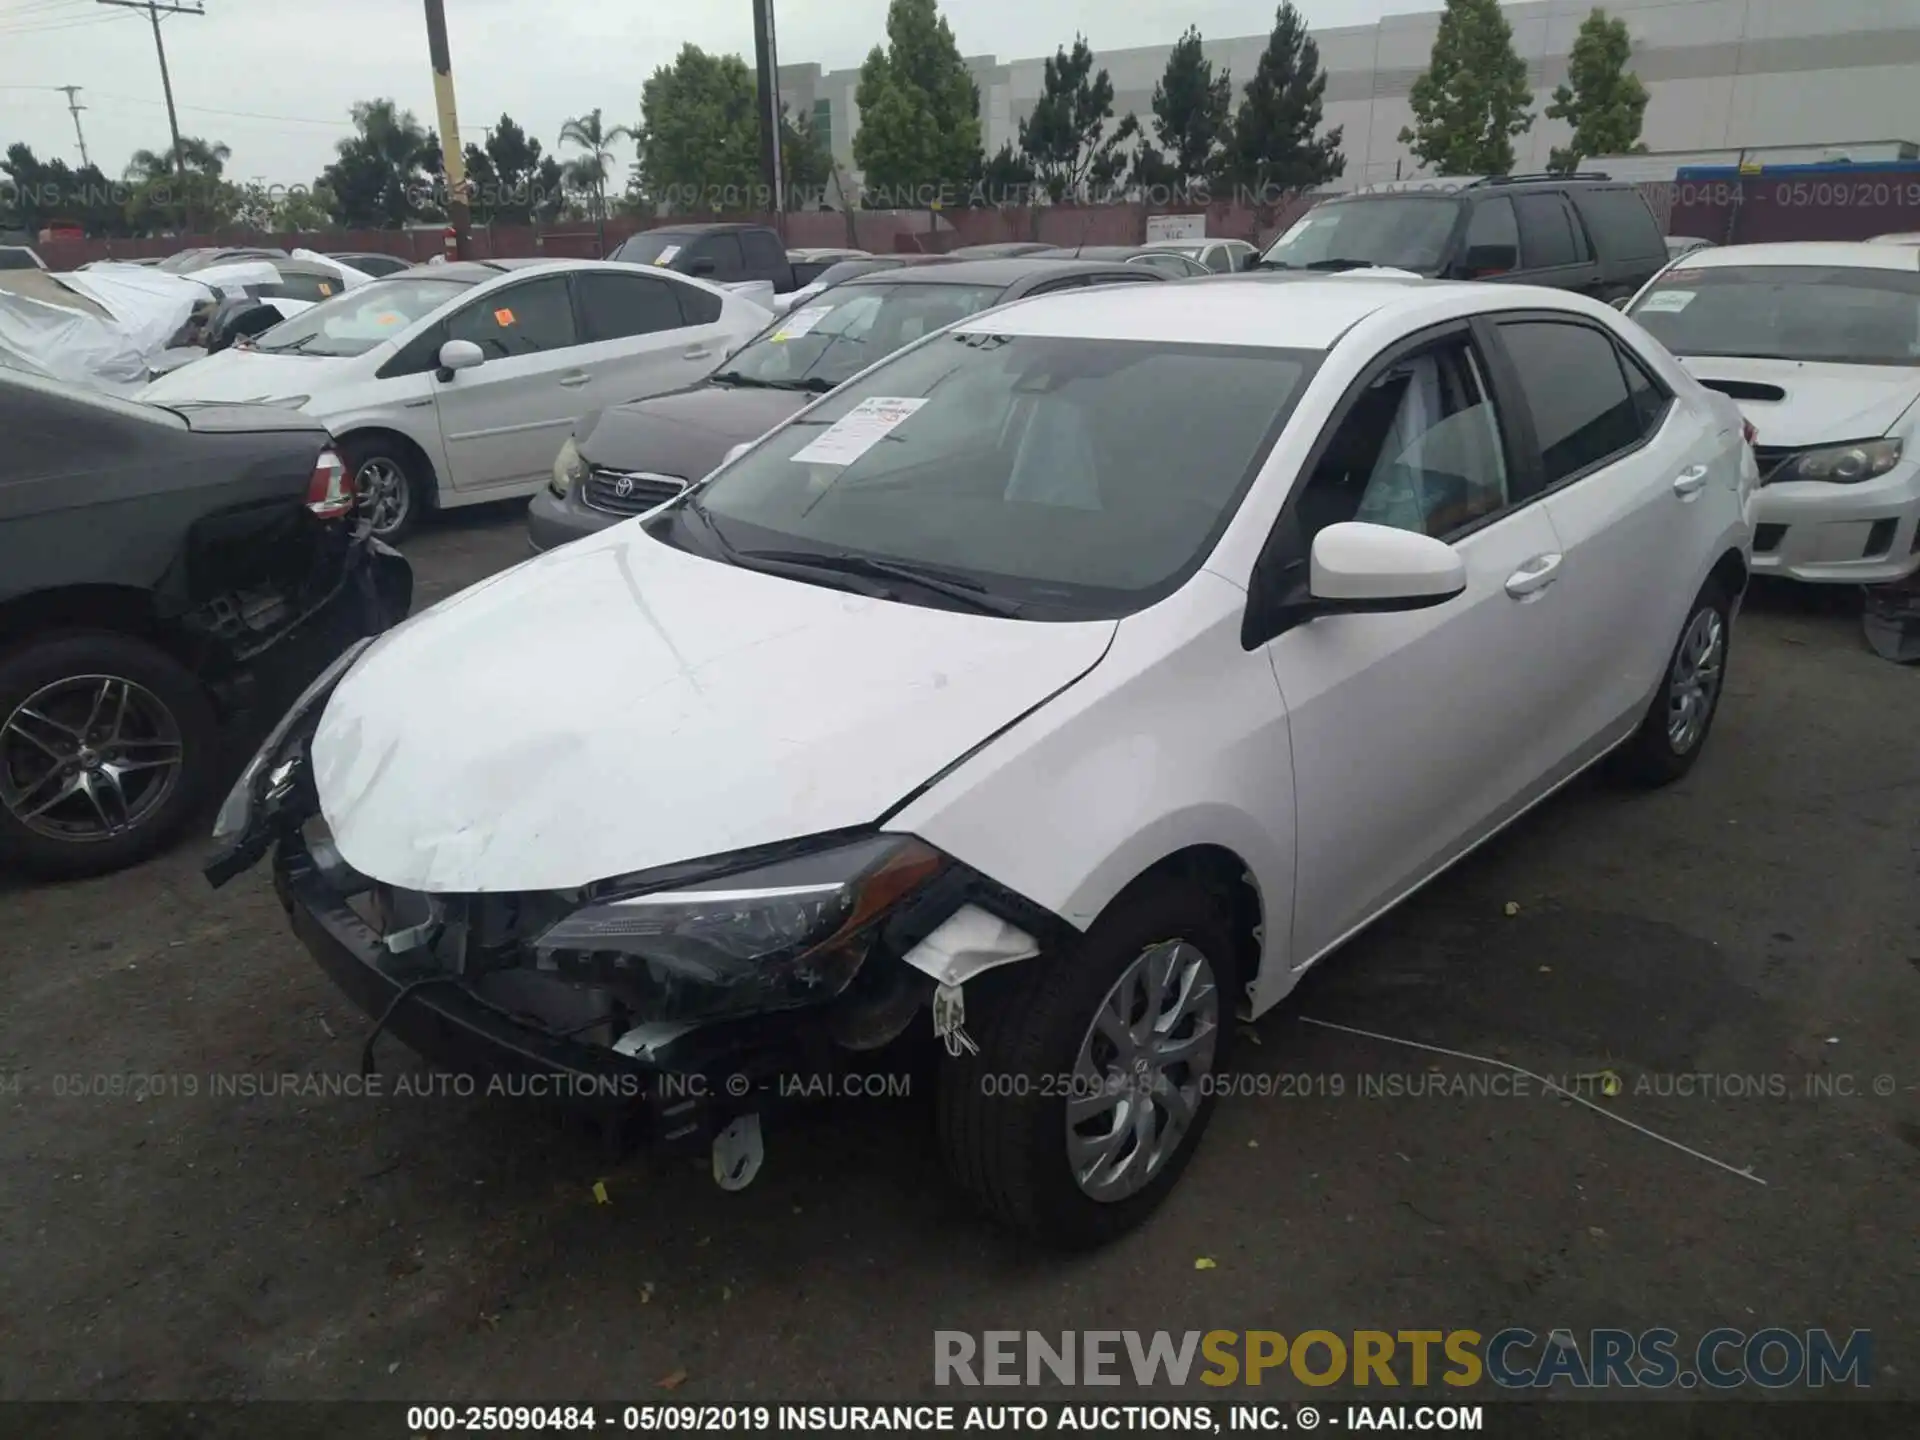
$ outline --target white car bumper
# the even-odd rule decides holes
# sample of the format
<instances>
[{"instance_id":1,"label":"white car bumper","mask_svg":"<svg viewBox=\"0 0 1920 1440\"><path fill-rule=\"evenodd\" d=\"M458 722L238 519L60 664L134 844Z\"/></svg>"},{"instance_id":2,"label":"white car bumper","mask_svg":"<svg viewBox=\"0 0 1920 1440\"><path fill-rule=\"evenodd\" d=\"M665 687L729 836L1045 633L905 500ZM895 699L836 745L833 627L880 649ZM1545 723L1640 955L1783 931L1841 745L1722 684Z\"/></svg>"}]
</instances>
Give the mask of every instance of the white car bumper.
<instances>
[{"instance_id":1,"label":"white car bumper","mask_svg":"<svg viewBox=\"0 0 1920 1440\"><path fill-rule=\"evenodd\" d=\"M1874 585L1900 580L1920 569L1920 461L1908 460L1878 479L1851 485L1801 481L1764 486L1757 493L1753 572L1812 582Z\"/></svg>"}]
</instances>

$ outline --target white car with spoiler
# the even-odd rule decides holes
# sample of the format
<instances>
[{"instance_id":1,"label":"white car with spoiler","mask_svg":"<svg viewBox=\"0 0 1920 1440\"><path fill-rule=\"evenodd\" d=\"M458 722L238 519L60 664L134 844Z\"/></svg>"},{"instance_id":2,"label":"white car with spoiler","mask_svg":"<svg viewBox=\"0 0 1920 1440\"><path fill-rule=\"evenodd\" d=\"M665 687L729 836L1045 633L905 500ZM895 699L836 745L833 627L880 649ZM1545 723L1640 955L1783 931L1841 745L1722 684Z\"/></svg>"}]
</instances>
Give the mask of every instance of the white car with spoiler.
<instances>
[{"instance_id":1,"label":"white car with spoiler","mask_svg":"<svg viewBox=\"0 0 1920 1440\"><path fill-rule=\"evenodd\" d=\"M1793 243L1719 247L1690 254L1674 262L1636 297L1627 310L1703 384L1736 400L1753 426L1760 477L1753 569L1804 581L1875 585L1902 580L1920 565L1920 247L1874 243Z\"/></svg>"}]
</instances>

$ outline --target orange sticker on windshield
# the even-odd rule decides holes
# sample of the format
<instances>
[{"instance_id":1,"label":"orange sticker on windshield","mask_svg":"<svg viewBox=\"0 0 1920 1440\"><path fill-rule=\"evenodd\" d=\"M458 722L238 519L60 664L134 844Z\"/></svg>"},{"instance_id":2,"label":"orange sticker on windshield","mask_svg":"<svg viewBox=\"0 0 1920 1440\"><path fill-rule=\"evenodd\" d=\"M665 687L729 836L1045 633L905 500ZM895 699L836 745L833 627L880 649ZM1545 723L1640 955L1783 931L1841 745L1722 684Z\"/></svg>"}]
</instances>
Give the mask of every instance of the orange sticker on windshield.
<instances>
[{"instance_id":1,"label":"orange sticker on windshield","mask_svg":"<svg viewBox=\"0 0 1920 1440\"><path fill-rule=\"evenodd\" d=\"M495 309L494 316L497 324L503 328L510 327L515 323L514 312L508 308Z\"/></svg>"},{"instance_id":2,"label":"orange sticker on windshield","mask_svg":"<svg viewBox=\"0 0 1920 1440\"><path fill-rule=\"evenodd\" d=\"M333 293L331 284L324 282L319 282L318 285L319 292L324 296L329 296Z\"/></svg>"},{"instance_id":3,"label":"orange sticker on windshield","mask_svg":"<svg viewBox=\"0 0 1920 1440\"><path fill-rule=\"evenodd\" d=\"M375 322L382 326L393 326L403 323L403 317L396 313L386 312L375 316Z\"/></svg>"}]
</instances>

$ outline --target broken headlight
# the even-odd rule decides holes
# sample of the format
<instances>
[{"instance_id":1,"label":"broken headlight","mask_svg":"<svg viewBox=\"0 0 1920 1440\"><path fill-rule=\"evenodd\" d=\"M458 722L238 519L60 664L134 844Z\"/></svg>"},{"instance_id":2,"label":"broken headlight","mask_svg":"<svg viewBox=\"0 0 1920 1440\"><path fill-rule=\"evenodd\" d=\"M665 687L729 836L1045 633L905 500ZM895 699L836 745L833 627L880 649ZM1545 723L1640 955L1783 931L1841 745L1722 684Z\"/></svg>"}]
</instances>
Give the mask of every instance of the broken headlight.
<instances>
[{"instance_id":1,"label":"broken headlight","mask_svg":"<svg viewBox=\"0 0 1920 1440\"><path fill-rule=\"evenodd\" d=\"M305 722L312 718L346 673L374 641L371 636L355 643L340 655L300 695L268 735L229 792L216 817L212 836L217 852L204 871L216 888L251 866L264 852L269 839L265 825L280 799L291 791L300 762L297 742L305 739Z\"/></svg>"},{"instance_id":2,"label":"broken headlight","mask_svg":"<svg viewBox=\"0 0 1920 1440\"><path fill-rule=\"evenodd\" d=\"M831 1000L845 989L868 956L877 922L939 874L947 863L941 854L913 837L881 834L698 883L597 899L548 928L534 943L537 968L634 993L649 1020L700 1020L789 1009Z\"/></svg>"}]
</instances>

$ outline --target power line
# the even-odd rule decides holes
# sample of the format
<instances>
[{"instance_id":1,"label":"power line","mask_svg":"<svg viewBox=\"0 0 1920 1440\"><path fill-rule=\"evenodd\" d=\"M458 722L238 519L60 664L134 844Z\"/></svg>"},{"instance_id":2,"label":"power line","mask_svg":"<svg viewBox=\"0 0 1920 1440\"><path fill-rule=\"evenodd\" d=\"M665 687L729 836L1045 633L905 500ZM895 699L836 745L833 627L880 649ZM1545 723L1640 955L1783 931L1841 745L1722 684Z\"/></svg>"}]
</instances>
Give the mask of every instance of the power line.
<instances>
[{"instance_id":1,"label":"power line","mask_svg":"<svg viewBox=\"0 0 1920 1440\"><path fill-rule=\"evenodd\" d=\"M145 9L150 20L157 52L172 137L176 177L181 182L184 192L185 172L184 152L160 25L162 14L174 14L204 16L204 9L197 4L191 8L178 3L162 4L157 0L98 0L99 4L129 9Z\"/></svg>"},{"instance_id":2,"label":"power line","mask_svg":"<svg viewBox=\"0 0 1920 1440\"><path fill-rule=\"evenodd\" d=\"M63 19L49 24L37 24L0 28L0 34L12 36L44 34L102 25L129 18L123 15L96 16L73 19Z\"/></svg>"}]
</instances>

